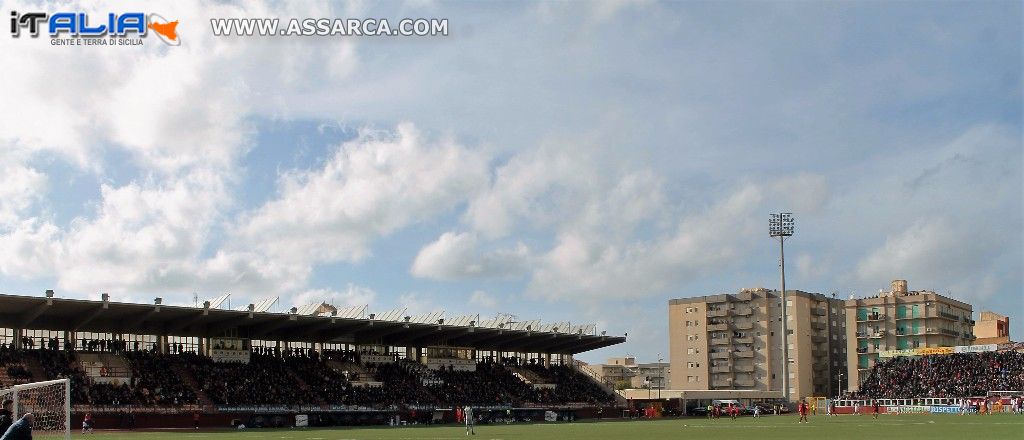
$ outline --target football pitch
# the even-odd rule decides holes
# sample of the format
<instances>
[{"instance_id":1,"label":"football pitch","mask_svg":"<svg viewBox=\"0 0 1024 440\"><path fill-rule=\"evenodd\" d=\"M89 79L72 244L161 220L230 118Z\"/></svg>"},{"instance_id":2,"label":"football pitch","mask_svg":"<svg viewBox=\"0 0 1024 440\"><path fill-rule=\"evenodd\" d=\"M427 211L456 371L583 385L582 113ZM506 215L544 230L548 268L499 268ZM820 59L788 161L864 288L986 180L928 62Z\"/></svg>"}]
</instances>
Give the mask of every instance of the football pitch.
<instances>
[{"instance_id":1,"label":"football pitch","mask_svg":"<svg viewBox=\"0 0 1024 440\"><path fill-rule=\"evenodd\" d=\"M869 416L812 417L810 424L798 424L795 416L709 420L689 418L670 418L651 421L614 421L477 426L474 438L511 440L620 439L640 440L693 438L779 440L868 439L932 440L951 439L1024 439L1024 416L1007 415L986 416L930 415L883 415L876 420ZM101 432L84 436L74 431L72 437L99 440L126 440L130 439L153 440L347 440L402 440L406 439L441 440L467 438L464 427L444 426L348 428L326 428L225 431Z\"/></svg>"}]
</instances>

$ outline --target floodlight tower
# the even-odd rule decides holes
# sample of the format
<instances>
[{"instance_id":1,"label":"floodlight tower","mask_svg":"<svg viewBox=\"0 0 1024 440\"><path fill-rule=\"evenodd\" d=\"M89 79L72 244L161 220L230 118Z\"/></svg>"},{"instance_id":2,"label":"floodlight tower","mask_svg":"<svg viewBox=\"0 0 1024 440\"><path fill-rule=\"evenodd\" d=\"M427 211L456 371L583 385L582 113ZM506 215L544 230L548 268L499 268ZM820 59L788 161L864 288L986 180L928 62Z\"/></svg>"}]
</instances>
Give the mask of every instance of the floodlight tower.
<instances>
[{"instance_id":1,"label":"floodlight tower","mask_svg":"<svg viewBox=\"0 0 1024 440\"><path fill-rule=\"evenodd\" d=\"M770 237L777 237L780 244L781 293L780 291L782 310L782 331L783 353L783 395L787 403L790 399L789 360L788 335L788 310L786 294L785 279L784 240L794 234L794 221L792 213L773 213L770 218L769 225L769 229Z\"/></svg>"}]
</instances>

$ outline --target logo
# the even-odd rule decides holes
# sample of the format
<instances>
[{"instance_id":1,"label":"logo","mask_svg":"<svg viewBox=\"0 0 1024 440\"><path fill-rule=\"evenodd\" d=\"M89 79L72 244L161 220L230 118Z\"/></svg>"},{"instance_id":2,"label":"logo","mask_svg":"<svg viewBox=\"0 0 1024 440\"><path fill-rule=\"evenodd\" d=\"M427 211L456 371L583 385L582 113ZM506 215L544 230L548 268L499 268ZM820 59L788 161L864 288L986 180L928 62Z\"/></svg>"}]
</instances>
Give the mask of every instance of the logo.
<instances>
[{"instance_id":1,"label":"logo","mask_svg":"<svg viewBox=\"0 0 1024 440\"><path fill-rule=\"evenodd\" d=\"M50 14L43 12L32 12L20 14L16 11L11 11L10 30L12 37L17 38L25 33L34 38L38 37L41 33L51 38L51 45L141 45L151 29L164 44L178 46L182 43L177 30L178 20L169 21L159 14L139 12L108 13L98 16L82 12L58 12Z\"/></svg>"},{"instance_id":2,"label":"logo","mask_svg":"<svg viewBox=\"0 0 1024 440\"><path fill-rule=\"evenodd\" d=\"M179 46L181 42L176 31L177 26L179 22L177 20L170 22L158 14L153 13L149 14L148 28L154 31L161 40L165 43L172 46Z\"/></svg>"}]
</instances>

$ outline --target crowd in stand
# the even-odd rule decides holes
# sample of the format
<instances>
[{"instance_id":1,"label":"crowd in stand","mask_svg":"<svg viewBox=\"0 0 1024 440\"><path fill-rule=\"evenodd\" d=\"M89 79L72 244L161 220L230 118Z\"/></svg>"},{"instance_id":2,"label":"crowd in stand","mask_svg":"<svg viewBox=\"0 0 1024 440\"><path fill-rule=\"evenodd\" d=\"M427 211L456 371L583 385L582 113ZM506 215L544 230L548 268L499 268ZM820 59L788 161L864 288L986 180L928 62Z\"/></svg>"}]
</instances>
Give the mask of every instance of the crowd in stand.
<instances>
[{"instance_id":1,"label":"crowd in stand","mask_svg":"<svg viewBox=\"0 0 1024 440\"><path fill-rule=\"evenodd\" d=\"M285 365L289 368L304 382L311 392L318 396L320 400L327 402L337 402L342 401L351 385L347 377L331 368L326 368L324 364L320 362L318 353L314 352L308 353L303 352L290 355L284 358Z\"/></svg>"},{"instance_id":2,"label":"crowd in stand","mask_svg":"<svg viewBox=\"0 0 1024 440\"><path fill-rule=\"evenodd\" d=\"M984 396L990 391L1024 390L1024 353L1015 351L941 355L916 357L896 357L876 364L872 369L869 376L860 387L859 392L852 398L872 398L961 397Z\"/></svg>"},{"instance_id":3,"label":"crowd in stand","mask_svg":"<svg viewBox=\"0 0 1024 440\"><path fill-rule=\"evenodd\" d=\"M436 374L442 383L432 388L440 401L449 402L460 402L473 405L490 405L495 406L519 404L523 402L536 402L536 392L531 385L527 384L512 374L509 370L498 364L478 363L475 371L459 371L452 369L445 370L441 369Z\"/></svg>"},{"instance_id":4,"label":"crowd in stand","mask_svg":"<svg viewBox=\"0 0 1024 440\"><path fill-rule=\"evenodd\" d=\"M346 404L370 407L387 401L390 405L428 405L437 403L436 397L424 386L421 371L422 365L411 361L404 360L388 363L376 364L368 366L375 382L379 382L381 386L354 386L344 402Z\"/></svg>"},{"instance_id":5,"label":"crowd in stand","mask_svg":"<svg viewBox=\"0 0 1024 440\"><path fill-rule=\"evenodd\" d=\"M20 360L15 354L14 349L0 343L0 367L6 371L8 377L15 380L17 382L25 382L31 380L32 374L22 365Z\"/></svg>"},{"instance_id":6,"label":"crowd in stand","mask_svg":"<svg viewBox=\"0 0 1024 440\"><path fill-rule=\"evenodd\" d=\"M291 375L285 363L275 356L252 353L249 363L218 363L207 357L191 354L176 355L197 381L201 388L214 403L228 405L315 404L317 400L311 391L302 387L297 379Z\"/></svg>"},{"instance_id":7,"label":"crowd in stand","mask_svg":"<svg viewBox=\"0 0 1024 440\"><path fill-rule=\"evenodd\" d=\"M587 377L568 366L543 367L538 361L522 364L555 386L551 388L536 388L506 367L512 360L476 363L474 371L458 370L450 367L432 370L422 363L393 356L389 362L364 364L360 360L363 355L382 356L376 352L326 351L322 354L308 349L299 350L258 347L251 353L248 363L219 363L208 357L172 349L173 354L133 350L134 346L115 339L107 342L83 341L82 348L114 353L127 361L130 373L122 377L88 377L73 350L54 348L42 343L44 349L18 350L0 345L0 367L5 368L11 377L32 376L22 363L28 357L38 362L48 379L69 378L72 383L72 404L127 406L178 406L199 403L198 390L217 405L305 405L326 404L381 408L385 407L469 405L496 406L528 404L591 403L609 403L614 397Z\"/></svg>"},{"instance_id":8,"label":"crowd in stand","mask_svg":"<svg viewBox=\"0 0 1024 440\"><path fill-rule=\"evenodd\" d=\"M138 390L136 398L133 403L145 405L174 406L197 403L198 399L194 391L183 383L179 374L172 367L178 356L166 355L144 351L131 351L124 354L131 366L131 387Z\"/></svg>"},{"instance_id":9,"label":"crowd in stand","mask_svg":"<svg viewBox=\"0 0 1024 440\"><path fill-rule=\"evenodd\" d=\"M526 367L541 376L547 376L551 382L555 384L556 388L538 390L541 394L537 400L544 403L567 402L576 402L596 404L605 404L614 402L614 396L606 391L599 385L588 377L576 371L571 367L564 365L554 365L548 368L536 363Z\"/></svg>"}]
</instances>

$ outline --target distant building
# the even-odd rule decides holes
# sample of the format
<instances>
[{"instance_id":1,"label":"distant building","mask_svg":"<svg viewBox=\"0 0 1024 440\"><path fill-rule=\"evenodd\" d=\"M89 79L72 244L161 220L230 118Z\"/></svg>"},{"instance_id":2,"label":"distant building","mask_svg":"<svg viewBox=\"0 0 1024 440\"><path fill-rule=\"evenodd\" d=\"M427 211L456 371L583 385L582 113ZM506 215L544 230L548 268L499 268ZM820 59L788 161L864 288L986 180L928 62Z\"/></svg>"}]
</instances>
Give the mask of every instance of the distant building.
<instances>
[{"instance_id":1,"label":"distant building","mask_svg":"<svg viewBox=\"0 0 1024 440\"><path fill-rule=\"evenodd\" d=\"M979 319L974 327L973 333L976 338L975 344L998 344L1010 342L1010 326L1009 317L1005 316L989 311L981 311Z\"/></svg>"},{"instance_id":2,"label":"distant building","mask_svg":"<svg viewBox=\"0 0 1024 440\"><path fill-rule=\"evenodd\" d=\"M619 357L617 358L609 358L606 364L599 364L590 366L596 371L599 380L610 386L620 388L637 388L670 389L671 385L669 378L670 364L666 362L637 363L634 357Z\"/></svg>"},{"instance_id":3,"label":"distant building","mask_svg":"<svg viewBox=\"0 0 1024 440\"><path fill-rule=\"evenodd\" d=\"M972 309L971 305L926 290L908 291L906 280L893 280L889 292L881 291L876 297L845 300L847 341L851 344L847 354L848 378L848 390L856 390L861 382L869 373L883 351L933 347L947 347L972 344L974 340Z\"/></svg>"},{"instance_id":4,"label":"distant building","mask_svg":"<svg viewBox=\"0 0 1024 440\"><path fill-rule=\"evenodd\" d=\"M671 380L674 390L717 390L776 391L783 395L782 305L778 291L762 288L747 288L734 293L669 300L669 325ZM787 292L790 376L790 397L794 400L808 396L829 396L838 393L839 375L846 372L846 323L843 301L820 294L793 290Z\"/></svg>"}]
</instances>

